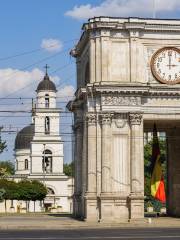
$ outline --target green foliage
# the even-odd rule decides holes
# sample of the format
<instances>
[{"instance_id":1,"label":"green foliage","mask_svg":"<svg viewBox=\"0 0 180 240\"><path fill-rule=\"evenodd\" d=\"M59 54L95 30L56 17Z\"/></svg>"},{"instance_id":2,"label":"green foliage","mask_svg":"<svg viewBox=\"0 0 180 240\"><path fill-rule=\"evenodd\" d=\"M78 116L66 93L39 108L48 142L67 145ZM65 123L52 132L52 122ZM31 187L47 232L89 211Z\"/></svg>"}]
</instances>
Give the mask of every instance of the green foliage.
<instances>
[{"instance_id":1,"label":"green foliage","mask_svg":"<svg viewBox=\"0 0 180 240\"><path fill-rule=\"evenodd\" d=\"M33 201L40 200L40 201L44 199L45 198L47 194L47 190L45 186L41 183L37 181L33 181L23 180L17 183L11 180L4 179L0 179L0 189L5 189L4 198L5 199L16 200L14 199L28 201L32 200Z\"/></svg>"},{"instance_id":2,"label":"green foliage","mask_svg":"<svg viewBox=\"0 0 180 240\"><path fill-rule=\"evenodd\" d=\"M15 171L14 164L12 162L8 161L0 161L0 177L5 177L5 178L9 176L14 175Z\"/></svg>"},{"instance_id":3,"label":"green foliage","mask_svg":"<svg viewBox=\"0 0 180 240\"><path fill-rule=\"evenodd\" d=\"M69 176L74 177L74 162L69 163L71 164L66 164L68 163L64 164L64 171L65 175Z\"/></svg>"},{"instance_id":4,"label":"green foliage","mask_svg":"<svg viewBox=\"0 0 180 240\"><path fill-rule=\"evenodd\" d=\"M18 186L16 182L5 179L0 179L0 189L3 188L5 190L4 199L8 200L7 199L13 200L14 199L18 199L19 195L18 190Z\"/></svg>"}]
</instances>

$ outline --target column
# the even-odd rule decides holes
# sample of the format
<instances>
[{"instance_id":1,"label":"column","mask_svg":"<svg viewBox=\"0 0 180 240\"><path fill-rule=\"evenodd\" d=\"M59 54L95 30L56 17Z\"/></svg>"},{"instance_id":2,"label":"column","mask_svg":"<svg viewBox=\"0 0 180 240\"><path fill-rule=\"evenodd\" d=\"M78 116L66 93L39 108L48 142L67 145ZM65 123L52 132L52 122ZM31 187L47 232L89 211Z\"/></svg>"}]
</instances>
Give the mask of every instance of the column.
<instances>
[{"instance_id":1,"label":"column","mask_svg":"<svg viewBox=\"0 0 180 240\"><path fill-rule=\"evenodd\" d=\"M130 112L129 117L131 128L131 180L131 193L129 199L130 197L130 218L143 218L144 216L144 155L143 134L143 129L142 114L140 113L131 113Z\"/></svg>"},{"instance_id":2,"label":"column","mask_svg":"<svg viewBox=\"0 0 180 240\"><path fill-rule=\"evenodd\" d=\"M77 217L81 216L82 208L82 203L81 199L82 191L82 155L83 141L83 137L82 133L83 129L83 125L82 120L78 120L80 119L76 120L74 127L75 137L75 180L74 199L74 213Z\"/></svg>"},{"instance_id":3,"label":"column","mask_svg":"<svg viewBox=\"0 0 180 240\"><path fill-rule=\"evenodd\" d=\"M81 122L77 122L75 126L76 126L76 155L77 153L76 158L76 193L77 195L81 195L82 191L82 156L83 140L82 132L83 130L83 123Z\"/></svg>"},{"instance_id":4,"label":"column","mask_svg":"<svg viewBox=\"0 0 180 240\"><path fill-rule=\"evenodd\" d=\"M87 162L88 174L87 191L89 193L96 193L96 114L89 114L87 115L88 131L88 141L87 146L88 144L87 155Z\"/></svg>"},{"instance_id":5,"label":"column","mask_svg":"<svg viewBox=\"0 0 180 240\"><path fill-rule=\"evenodd\" d=\"M102 194L111 192L111 154L111 128L112 114L103 114L101 119L102 123Z\"/></svg>"},{"instance_id":6,"label":"column","mask_svg":"<svg viewBox=\"0 0 180 240\"><path fill-rule=\"evenodd\" d=\"M86 116L87 124L87 161L86 165L87 169L87 187L85 195L85 216L84 216L86 221L96 221L97 219L97 181L96 183L97 175L96 177L97 172L96 170L97 168L96 163L97 165L96 158L97 150L96 139L97 135L96 134L96 114L92 113L88 113Z\"/></svg>"}]
</instances>

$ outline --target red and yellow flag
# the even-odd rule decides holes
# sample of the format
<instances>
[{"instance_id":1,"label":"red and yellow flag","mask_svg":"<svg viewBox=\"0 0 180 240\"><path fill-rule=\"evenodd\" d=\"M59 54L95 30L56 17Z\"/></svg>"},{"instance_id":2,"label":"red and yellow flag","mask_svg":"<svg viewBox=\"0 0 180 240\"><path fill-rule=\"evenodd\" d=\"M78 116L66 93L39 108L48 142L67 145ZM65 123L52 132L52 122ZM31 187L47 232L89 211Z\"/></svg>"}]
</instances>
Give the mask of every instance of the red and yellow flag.
<instances>
[{"instance_id":1,"label":"red and yellow flag","mask_svg":"<svg viewBox=\"0 0 180 240\"><path fill-rule=\"evenodd\" d=\"M153 138L152 155L152 166L151 185L151 195L156 199L162 202L165 202L166 200L165 187L164 181L162 168L161 164L160 153L159 143L158 141L156 125L154 124L153 134Z\"/></svg>"}]
</instances>

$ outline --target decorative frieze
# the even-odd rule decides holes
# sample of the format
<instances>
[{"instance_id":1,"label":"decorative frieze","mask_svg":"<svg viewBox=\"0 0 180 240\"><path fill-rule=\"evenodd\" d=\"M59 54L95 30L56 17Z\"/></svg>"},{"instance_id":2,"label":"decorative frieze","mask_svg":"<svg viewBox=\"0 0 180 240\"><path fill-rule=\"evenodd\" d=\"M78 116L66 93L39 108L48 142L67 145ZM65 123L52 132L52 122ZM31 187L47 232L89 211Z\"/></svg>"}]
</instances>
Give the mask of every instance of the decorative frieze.
<instances>
[{"instance_id":1,"label":"decorative frieze","mask_svg":"<svg viewBox=\"0 0 180 240\"><path fill-rule=\"evenodd\" d=\"M132 96L129 97L125 96L102 96L102 105L127 105L134 106L141 105L141 99L140 97Z\"/></svg>"},{"instance_id":2,"label":"decorative frieze","mask_svg":"<svg viewBox=\"0 0 180 240\"><path fill-rule=\"evenodd\" d=\"M130 113L129 116L129 120L131 125L140 125L142 120L142 114L140 113Z\"/></svg>"}]
</instances>

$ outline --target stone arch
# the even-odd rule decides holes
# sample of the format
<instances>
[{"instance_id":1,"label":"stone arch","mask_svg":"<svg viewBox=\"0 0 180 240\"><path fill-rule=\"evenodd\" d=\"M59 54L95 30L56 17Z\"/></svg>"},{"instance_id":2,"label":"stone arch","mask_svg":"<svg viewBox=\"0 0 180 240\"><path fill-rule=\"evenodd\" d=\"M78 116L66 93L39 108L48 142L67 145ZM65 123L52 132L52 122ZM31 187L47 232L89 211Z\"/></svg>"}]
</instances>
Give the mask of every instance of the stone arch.
<instances>
[{"instance_id":1,"label":"stone arch","mask_svg":"<svg viewBox=\"0 0 180 240\"><path fill-rule=\"evenodd\" d=\"M48 193L47 195L56 195L57 192L54 186L48 184L47 186L47 190L48 188L49 192L52 192L52 194Z\"/></svg>"}]
</instances>

